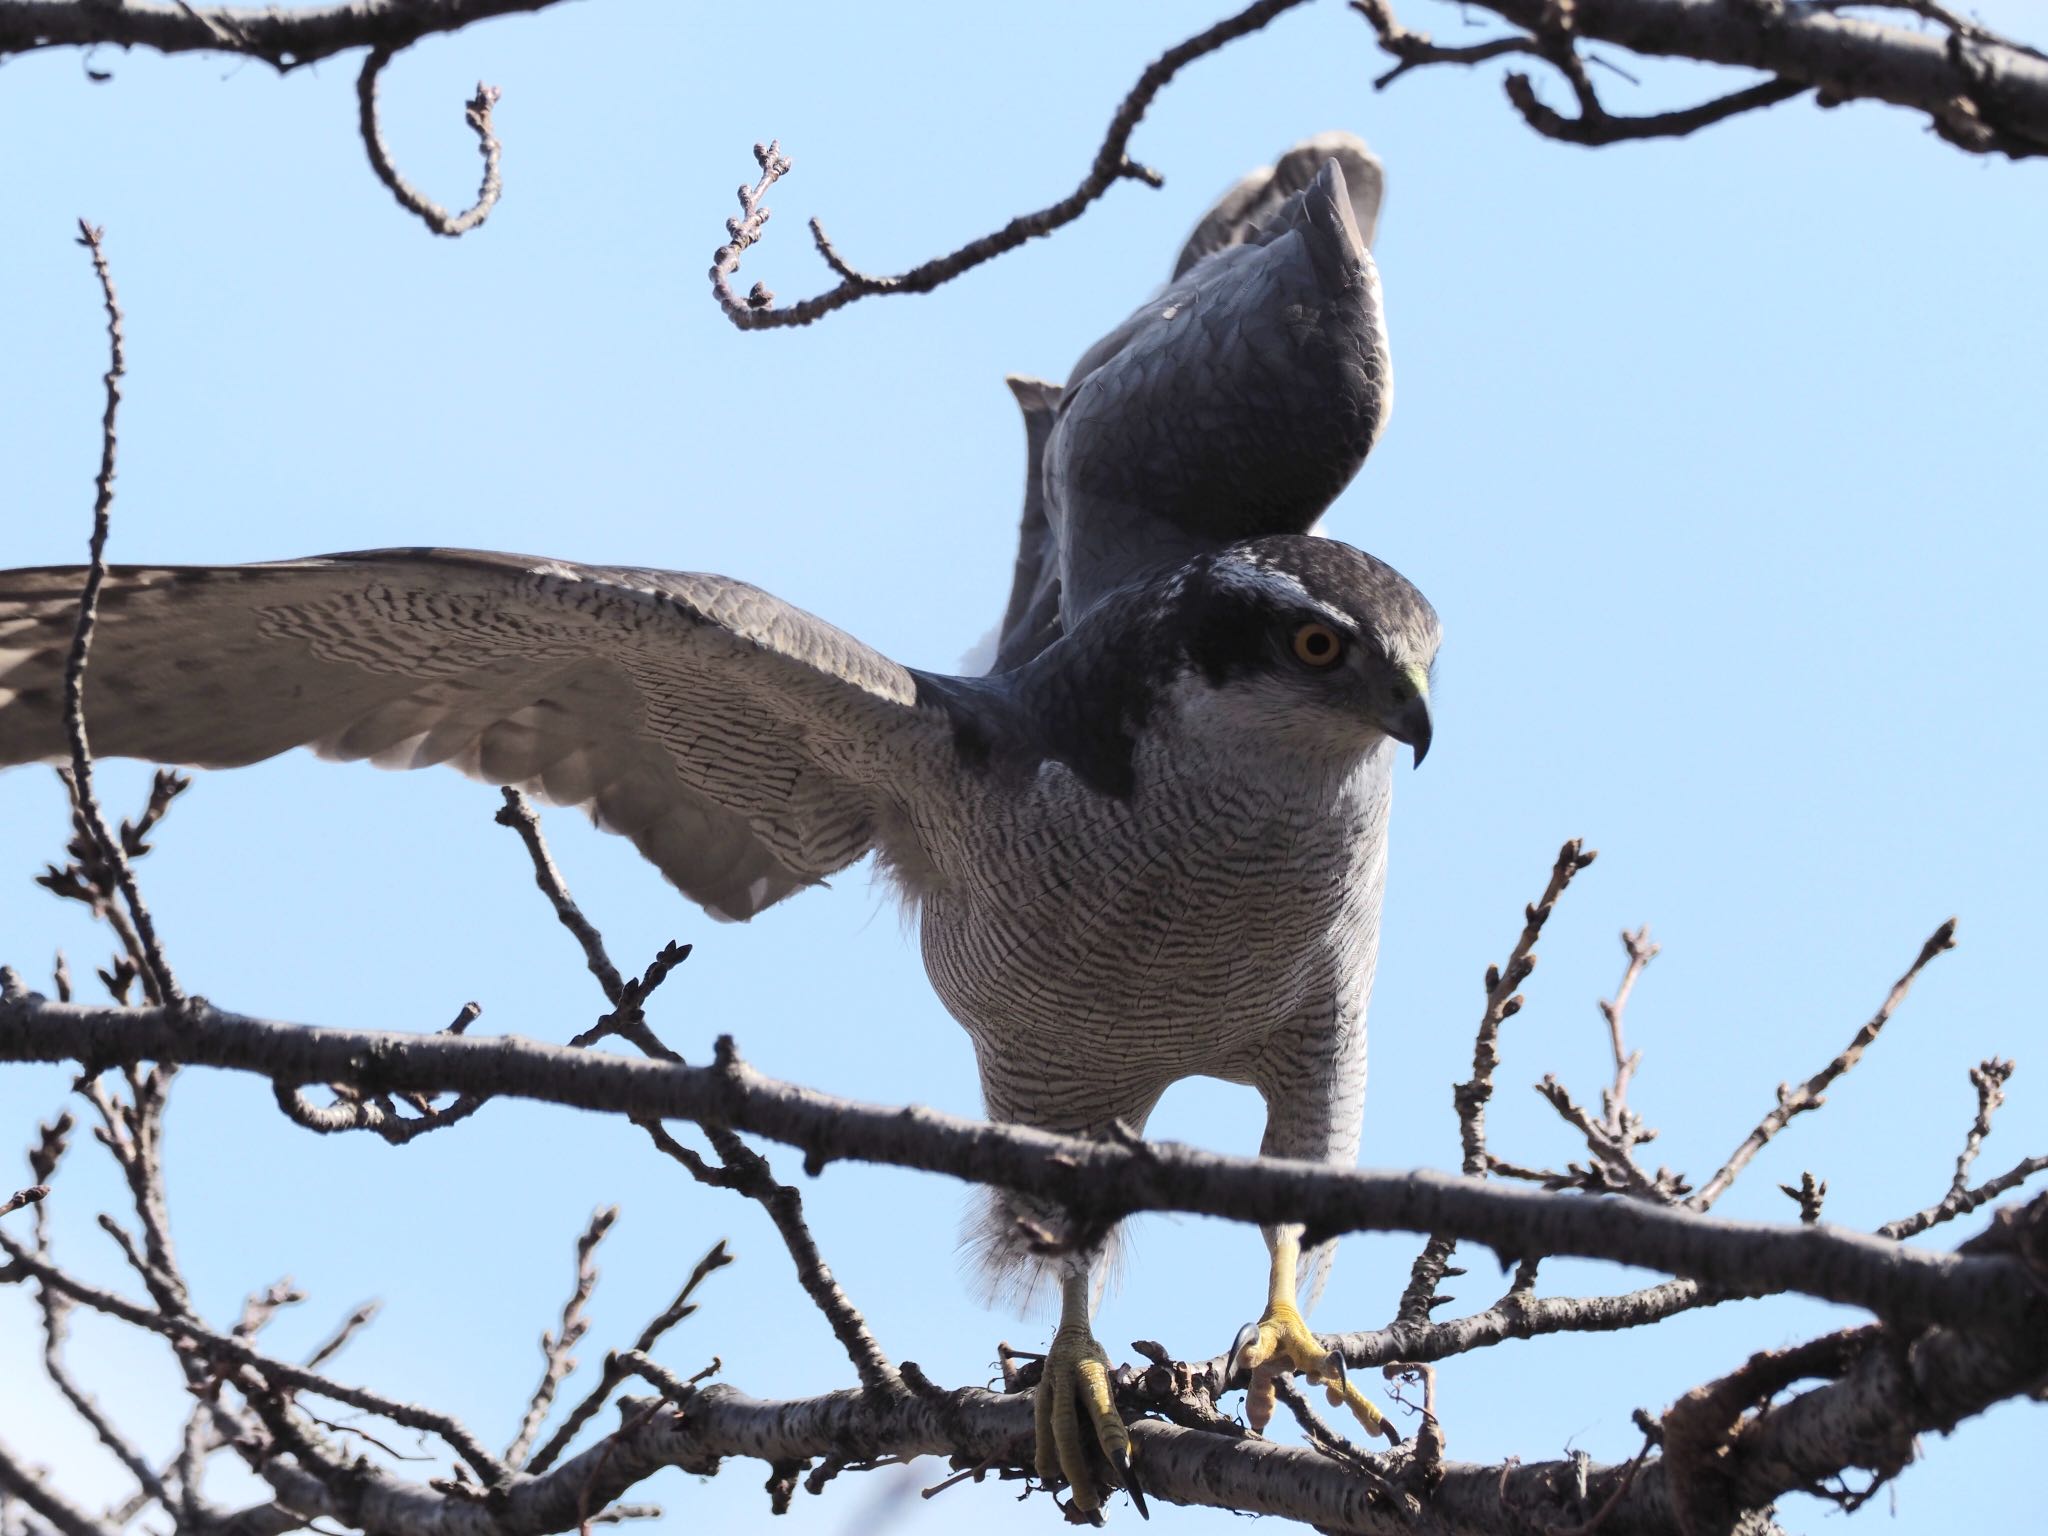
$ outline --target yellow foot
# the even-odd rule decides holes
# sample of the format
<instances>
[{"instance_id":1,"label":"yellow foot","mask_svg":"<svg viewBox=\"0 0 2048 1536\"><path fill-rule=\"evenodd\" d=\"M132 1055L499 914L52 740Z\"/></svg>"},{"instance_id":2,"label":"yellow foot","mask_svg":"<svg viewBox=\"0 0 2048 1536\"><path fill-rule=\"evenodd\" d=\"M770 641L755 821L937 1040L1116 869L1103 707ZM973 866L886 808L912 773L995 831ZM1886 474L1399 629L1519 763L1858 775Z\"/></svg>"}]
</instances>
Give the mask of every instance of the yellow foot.
<instances>
[{"instance_id":1,"label":"yellow foot","mask_svg":"<svg viewBox=\"0 0 2048 1536\"><path fill-rule=\"evenodd\" d=\"M1038 1476L1048 1484L1065 1480L1075 1509L1092 1516L1103 1501L1089 1454L1089 1440L1098 1448L1110 1474L1110 1486L1126 1489L1141 1516L1150 1519L1144 1497L1131 1466L1133 1447L1127 1428L1118 1414L1109 1380L1110 1359L1088 1329L1087 1282L1083 1276L1077 1292L1070 1286L1061 1322L1044 1362L1041 1381L1035 1390L1035 1460Z\"/></svg>"},{"instance_id":2,"label":"yellow foot","mask_svg":"<svg viewBox=\"0 0 2048 1536\"><path fill-rule=\"evenodd\" d=\"M1348 1380L1341 1353L1325 1349L1307 1326L1295 1302L1298 1240L1284 1229L1275 1245L1269 1302L1263 1317L1240 1330L1226 1359L1224 1383L1235 1383L1241 1371L1248 1373L1246 1415L1251 1428L1262 1433L1274 1414L1278 1380L1285 1376L1302 1373L1310 1383L1324 1385L1330 1406L1348 1408L1366 1430L1399 1444L1400 1434L1370 1400Z\"/></svg>"}]
</instances>

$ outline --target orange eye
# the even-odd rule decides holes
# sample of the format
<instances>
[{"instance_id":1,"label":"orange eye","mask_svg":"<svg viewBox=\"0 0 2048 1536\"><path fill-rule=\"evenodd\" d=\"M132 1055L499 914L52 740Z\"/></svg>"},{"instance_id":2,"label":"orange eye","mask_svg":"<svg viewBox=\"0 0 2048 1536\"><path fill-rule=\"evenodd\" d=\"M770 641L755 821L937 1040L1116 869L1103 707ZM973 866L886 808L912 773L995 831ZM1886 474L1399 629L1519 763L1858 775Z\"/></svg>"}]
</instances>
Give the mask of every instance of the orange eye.
<instances>
[{"instance_id":1,"label":"orange eye","mask_svg":"<svg viewBox=\"0 0 2048 1536\"><path fill-rule=\"evenodd\" d=\"M1340 659L1342 652L1342 639L1334 629L1320 622L1311 622L1303 625L1295 632L1292 643L1294 654L1303 662L1311 667L1324 668L1332 665Z\"/></svg>"}]
</instances>

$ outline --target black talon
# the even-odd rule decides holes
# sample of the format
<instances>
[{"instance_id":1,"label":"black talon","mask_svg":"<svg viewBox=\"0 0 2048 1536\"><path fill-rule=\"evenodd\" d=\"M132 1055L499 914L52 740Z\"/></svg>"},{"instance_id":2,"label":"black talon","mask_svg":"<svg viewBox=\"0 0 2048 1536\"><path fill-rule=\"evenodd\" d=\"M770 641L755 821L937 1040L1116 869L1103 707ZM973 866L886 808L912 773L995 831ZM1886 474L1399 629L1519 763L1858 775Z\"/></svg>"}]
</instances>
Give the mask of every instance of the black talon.
<instances>
[{"instance_id":1,"label":"black talon","mask_svg":"<svg viewBox=\"0 0 2048 1536\"><path fill-rule=\"evenodd\" d=\"M1246 1323L1237 1333L1226 1357L1224 1373L1224 1386L1227 1391L1237 1378L1240 1355L1258 1340L1258 1327L1256 1323Z\"/></svg>"},{"instance_id":2,"label":"black talon","mask_svg":"<svg viewBox=\"0 0 2048 1536\"><path fill-rule=\"evenodd\" d=\"M1140 1516L1149 1521L1149 1514L1144 1495L1131 1462L1124 1452L1114 1447L1104 1447L1107 1458Z\"/></svg>"},{"instance_id":3,"label":"black talon","mask_svg":"<svg viewBox=\"0 0 2048 1536\"><path fill-rule=\"evenodd\" d=\"M1348 1389L1348 1380L1346 1364L1340 1352L1333 1350L1325 1356L1320 1373L1326 1381L1334 1380L1340 1389Z\"/></svg>"}]
</instances>

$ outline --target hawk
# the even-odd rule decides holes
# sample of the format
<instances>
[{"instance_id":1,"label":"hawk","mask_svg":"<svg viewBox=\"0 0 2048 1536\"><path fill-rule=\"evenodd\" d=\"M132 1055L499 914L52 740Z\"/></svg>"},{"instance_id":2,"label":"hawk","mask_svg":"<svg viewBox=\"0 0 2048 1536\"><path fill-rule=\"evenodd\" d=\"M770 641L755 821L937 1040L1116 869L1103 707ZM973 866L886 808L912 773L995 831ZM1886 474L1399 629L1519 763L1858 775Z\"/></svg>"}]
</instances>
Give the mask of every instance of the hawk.
<instances>
[{"instance_id":1,"label":"hawk","mask_svg":"<svg viewBox=\"0 0 2048 1536\"><path fill-rule=\"evenodd\" d=\"M440 764L591 812L714 917L742 921L874 852L917 912L929 979L972 1038L990 1117L1084 1137L1138 1129L1173 1081L1202 1074L1257 1087L1266 1102L1265 1154L1347 1162L1357 1155L1395 745L1426 753L1438 618L1415 587L1378 559L1310 531L1375 443L1392 395L1378 278L1368 247L1382 186L1379 163L1355 138L1325 134L1243 180L1197 226L1166 285L1085 353L1064 387L1013 379L1027 422L1028 478L1013 591L987 675L950 677L908 668L764 591L726 577L442 549L401 549L229 567L115 567L106 578L90 672L88 723L96 752L208 767L245 765L297 747L396 769ZM991 1273L1059 1284L1062 1312L1037 1394L1038 1471L1093 1511L1105 1480L1141 1497L1090 1319L1105 1243L1037 1200L996 1192L981 1227ZM64 757L63 674L83 572L54 568L0 572L0 766ZM1269 1301L1230 1353L1263 1427L1282 1372L1309 1372L1371 1424L1378 1418L1302 1321L1329 1255L1286 1224L1269 1227Z\"/></svg>"}]
</instances>

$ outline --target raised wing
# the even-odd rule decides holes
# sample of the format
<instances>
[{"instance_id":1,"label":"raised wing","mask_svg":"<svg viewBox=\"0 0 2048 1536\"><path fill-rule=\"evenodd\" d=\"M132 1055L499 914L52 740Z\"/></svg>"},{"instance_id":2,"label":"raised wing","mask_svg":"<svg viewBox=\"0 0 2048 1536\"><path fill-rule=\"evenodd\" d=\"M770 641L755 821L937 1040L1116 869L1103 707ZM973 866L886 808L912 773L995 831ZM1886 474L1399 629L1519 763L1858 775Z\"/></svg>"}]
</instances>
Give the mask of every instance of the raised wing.
<instances>
[{"instance_id":1,"label":"raised wing","mask_svg":"<svg viewBox=\"0 0 2048 1536\"><path fill-rule=\"evenodd\" d=\"M587 566L508 555L444 550L395 550L235 567L116 567L106 580L88 676L86 714L94 752L211 767L247 764L304 744L327 756L405 769L444 763L492 783L519 785L557 803L587 806L598 825L627 836L678 888L717 917L739 921L862 857L899 789L951 748L951 721L938 703L920 704L917 677L855 639L758 589L720 576ZM0 573L0 765L61 758L63 671L83 572L52 568Z\"/></svg>"},{"instance_id":2,"label":"raised wing","mask_svg":"<svg viewBox=\"0 0 2048 1536\"><path fill-rule=\"evenodd\" d=\"M1352 215L1364 246L1371 247L1384 194L1384 169L1376 155L1354 134L1333 131L1306 139L1289 150L1274 165L1251 172L1225 193L1192 231L1177 260L1173 276L1180 279L1201 259L1227 247L1256 242L1288 200L1307 189L1326 163L1334 162L1342 173Z\"/></svg>"},{"instance_id":3,"label":"raised wing","mask_svg":"<svg viewBox=\"0 0 2048 1536\"><path fill-rule=\"evenodd\" d=\"M1062 391L1055 383L1013 375L1006 380L1024 416L1026 435L1026 479L1012 592L999 632L993 672L1006 672L1028 661L1061 635L1057 548L1047 513L1044 476L1045 451L1053 429Z\"/></svg>"},{"instance_id":4,"label":"raised wing","mask_svg":"<svg viewBox=\"0 0 2048 1536\"><path fill-rule=\"evenodd\" d=\"M1231 189L1190 235L1168 284L1084 354L1059 397L1043 443L1032 431L1041 402L1025 400L1031 489L1043 500L1045 541L1029 588L1043 611L1050 591L1066 625L1109 592L1136 577L1243 538L1308 531L1364 462L1391 404L1391 373L1376 270L1368 250L1384 184L1379 161L1352 135L1328 134L1307 141ZM1017 666L1058 633L1016 624L1035 535L1028 493L1018 574L998 665Z\"/></svg>"}]
</instances>

